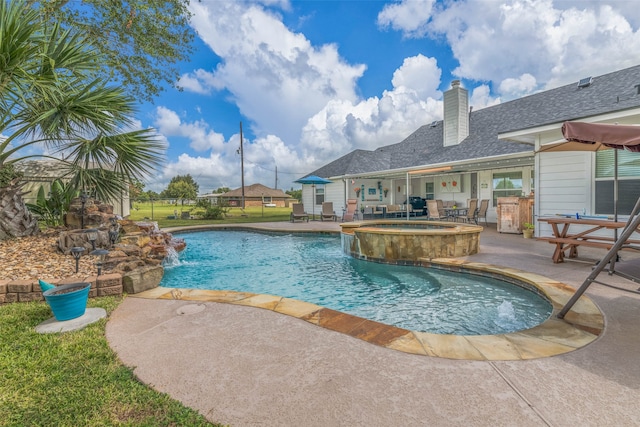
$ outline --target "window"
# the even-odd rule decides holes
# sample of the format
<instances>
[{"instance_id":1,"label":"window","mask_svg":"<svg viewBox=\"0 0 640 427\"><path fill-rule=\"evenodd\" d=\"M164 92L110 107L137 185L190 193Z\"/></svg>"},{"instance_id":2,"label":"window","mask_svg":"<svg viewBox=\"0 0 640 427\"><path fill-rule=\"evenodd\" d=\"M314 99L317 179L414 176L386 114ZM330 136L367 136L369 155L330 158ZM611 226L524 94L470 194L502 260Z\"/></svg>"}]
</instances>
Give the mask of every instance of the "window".
<instances>
[{"instance_id":1,"label":"window","mask_svg":"<svg viewBox=\"0 0 640 427\"><path fill-rule=\"evenodd\" d=\"M618 155L618 177L621 178L631 177L636 178L640 178L640 154L617 149ZM606 178L613 179L614 175L614 155L616 150L612 149L610 150L598 151L596 154L596 179Z\"/></svg>"},{"instance_id":2,"label":"window","mask_svg":"<svg viewBox=\"0 0 640 427\"><path fill-rule=\"evenodd\" d=\"M506 172L494 173L492 182L493 196L493 206L497 207L497 197L522 196L523 186L522 171L514 171L512 172Z\"/></svg>"},{"instance_id":3,"label":"window","mask_svg":"<svg viewBox=\"0 0 640 427\"><path fill-rule=\"evenodd\" d=\"M435 196L435 186L434 182L428 182L426 183L425 192L425 199L428 200L434 200Z\"/></svg>"},{"instance_id":4,"label":"window","mask_svg":"<svg viewBox=\"0 0 640 427\"><path fill-rule=\"evenodd\" d=\"M316 187L315 188L315 204L318 205L322 205L322 204L324 201L324 188Z\"/></svg>"},{"instance_id":5,"label":"window","mask_svg":"<svg viewBox=\"0 0 640 427\"><path fill-rule=\"evenodd\" d=\"M617 213L623 215L628 215L631 211L640 195L640 153L636 153L618 150L618 206ZM616 150L611 150L597 151L596 156L595 208L595 214L610 215L614 213L614 181L615 163L614 156Z\"/></svg>"}]
</instances>

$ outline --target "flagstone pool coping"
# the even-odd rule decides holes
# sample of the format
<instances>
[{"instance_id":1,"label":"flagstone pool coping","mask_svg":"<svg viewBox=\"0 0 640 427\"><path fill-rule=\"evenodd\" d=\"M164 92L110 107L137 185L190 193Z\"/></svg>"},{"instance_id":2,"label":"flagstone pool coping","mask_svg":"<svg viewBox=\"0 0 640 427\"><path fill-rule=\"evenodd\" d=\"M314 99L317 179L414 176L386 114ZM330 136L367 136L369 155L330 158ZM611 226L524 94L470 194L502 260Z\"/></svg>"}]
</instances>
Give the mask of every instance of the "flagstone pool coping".
<instances>
[{"instance_id":1,"label":"flagstone pool coping","mask_svg":"<svg viewBox=\"0 0 640 427\"><path fill-rule=\"evenodd\" d=\"M462 360L501 361L528 360L564 354L584 347L596 340L604 330L604 316L592 300L585 296L581 297L564 319L559 319L555 316L576 291L572 287L540 275L511 268L447 258L439 259L422 259L421 264L425 266L484 275L499 276L530 286L550 301L553 307L552 315L538 326L525 330L506 334L469 336L436 334L403 329L355 316L307 302L279 296L224 290L204 290L158 287L129 297L134 298L161 299L223 303L247 306L268 310L294 317L324 328L349 335L372 344L412 354Z\"/></svg>"}]
</instances>

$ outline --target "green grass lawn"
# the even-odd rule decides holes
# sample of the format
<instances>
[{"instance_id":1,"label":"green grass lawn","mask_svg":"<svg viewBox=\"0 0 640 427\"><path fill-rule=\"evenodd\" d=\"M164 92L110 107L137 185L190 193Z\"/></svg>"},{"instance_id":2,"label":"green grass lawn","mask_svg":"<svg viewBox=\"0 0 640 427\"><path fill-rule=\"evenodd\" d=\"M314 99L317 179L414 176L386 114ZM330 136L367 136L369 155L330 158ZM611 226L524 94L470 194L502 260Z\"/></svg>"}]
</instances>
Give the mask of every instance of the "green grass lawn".
<instances>
[{"instance_id":1,"label":"green grass lawn","mask_svg":"<svg viewBox=\"0 0 640 427\"><path fill-rule=\"evenodd\" d=\"M172 399L168 395L157 392L138 381L130 369L122 365L108 345L105 335L106 319L102 319L82 330L58 334L40 334L35 332L35 327L52 316L50 309L45 302L32 302L0 305L0 426L103 426L118 425L141 426L198 426L211 425L202 415ZM118 296L89 299L89 307L102 307L110 314L122 300Z\"/></svg>"},{"instance_id":2,"label":"green grass lawn","mask_svg":"<svg viewBox=\"0 0 640 427\"><path fill-rule=\"evenodd\" d=\"M207 224L244 223L266 222L289 221L291 211L291 207L282 208L278 207L247 207L244 211L239 208L229 208L228 215L225 219L219 220L189 219L173 219L175 210L180 218L183 212L189 212L191 216L201 214L203 210L194 206L156 202L152 205L151 203L142 203L134 202L129 219L139 221L147 219L157 221L160 228L179 226Z\"/></svg>"},{"instance_id":3,"label":"green grass lawn","mask_svg":"<svg viewBox=\"0 0 640 427\"><path fill-rule=\"evenodd\" d=\"M190 426L211 425L205 418L193 410L139 382L130 369L122 365L108 345L105 335L106 319L102 319L82 330L60 334L38 334L34 327L53 316L45 301L0 305L0 426L109 426L114 425L137 426ZM245 209L231 208L224 220L168 219L177 209L179 217L183 210L196 214L196 207L153 203L153 218L162 227L218 223L238 223L288 221L291 208L269 208L253 207ZM89 298L89 307L103 307L110 314L123 299L118 297ZM135 203L129 219L139 220L152 219L152 207L150 203Z\"/></svg>"},{"instance_id":4,"label":"green grass lawn","mask_svg":"<svg viewBox=\"0 0 640 427\"><path fill-rule=\"evenodd\" d=\"M76 426L80 425L177 426L211 425L206 419L195 411L137 381L130 369L122 365L108 345L105 335L106 318L82 330L60 334L40 334L35 332L35 326L53 316L46 302L0 304L0 426ZM156 203L152 207L151 203L135 203L129 218L133 220L155 219L161 227L219 223L238 223L288 221L291 208L271 208L251 207L244 210L232 207L224 220L168 219L177 209L179 217L184 210L197 215L197 207ZM105 308L110 314L123 299L114 297L89 298L88 306Z\"/></svg>"}]
</instances>

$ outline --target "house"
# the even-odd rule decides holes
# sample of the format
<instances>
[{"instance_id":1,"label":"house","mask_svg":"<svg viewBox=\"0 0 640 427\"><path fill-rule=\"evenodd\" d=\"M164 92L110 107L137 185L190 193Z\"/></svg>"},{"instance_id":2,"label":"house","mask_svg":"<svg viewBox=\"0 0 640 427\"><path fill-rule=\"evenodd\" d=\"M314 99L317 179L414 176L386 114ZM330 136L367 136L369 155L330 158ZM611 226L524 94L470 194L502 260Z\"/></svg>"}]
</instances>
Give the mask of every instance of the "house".
<instances>
[{"instance_id":1,"label":"house","mask_svg":"<svg viewBox=\"0 0 640 427\"><path fill-rule=\"evenodd\" d=\"M62 181L69 171L68 166L60 161L52 160L24 160L16 163L16 169L24 174L22 180L26 182L22 190L27 193L22 197L26 203L36 204L37 196L40 187L43 186L46 194L50 192L52 182L62 177ZM130 215L130 203L129 194L127 190L118 199L103 201L113 206L113 213L126 218Z\"/></svg>"},{"instance_id":2,"label":"house","mask_svg":"<svg viewBox=\"0 0 640 427\"><path fill-rule=\"evenodd\" d=\"M218 201L219 197L224 193L206 193L208 194L199 195L196 200L205 200L209 202L209 203L213 205L218 204Z\"/></svg>"},{"instance_id":3,"label":"house","mask_svg":"<svg viewBox=\"0 0 640 427\"><path fill-rule=\"evenodd\" d=\"M245 207L254 206L277 207L286 207L289 203L290 196L279 189L273 189L260 184L255 184L244 187L244 197ZM218 196L218 200L227 202L229 206L236 207L242 206L242 187L229 191Z\"/></svg>"},{"instance_id":4,"label":"house","mask_svg":"<svg viewBox=\"0 0 640 427\"><path fill-rule=\"evenodd\" d=\"M452 201L464 207L467 198L487 199L491 201L487 217L490 223L497 220L497 198L504 196L534 196L533 216L550 215L561 212L583 212L589 214L611 214L613 203L611 188L613 180L611 150L595 153L587 152L537 153L541 145L564 140L560 131L563 121L581 121L628 124L640 124L640 65L596 77L589 77L567 85L475 111L468 104L468 93L456 79L444 94L444 119L424 125L401 142L381 147L373 151L355 150L310 173L334 181L320 188L303 185L303 204L310 207L313 202L332 201L337 209L346 205L346 200L357 198L360 205L403 204L411 197ZM626 156L625 175L620 177L625 199L620 213L628 212L640 193L640 159Z\"/></svg>"}]
</instances>

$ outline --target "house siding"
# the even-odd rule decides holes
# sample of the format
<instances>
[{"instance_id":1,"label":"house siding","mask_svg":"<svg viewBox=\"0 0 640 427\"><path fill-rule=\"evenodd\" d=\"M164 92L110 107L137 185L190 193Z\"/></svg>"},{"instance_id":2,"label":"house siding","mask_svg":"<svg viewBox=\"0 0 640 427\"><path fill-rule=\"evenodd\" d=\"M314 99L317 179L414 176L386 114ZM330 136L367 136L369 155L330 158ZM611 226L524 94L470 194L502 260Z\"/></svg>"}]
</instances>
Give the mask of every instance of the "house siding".
<instances>
[{"instance_id":1,"label":"house siding","mask_svg":"<svg viewBox=\"0 0 640 427\"><path fill-rule=\"evenodd\" d=\"M346 206L344 194L344 183L341 179L332 184L327 184L325 190L325 201L333 203L333 209L339 220L341 219L342 215L342 209ZM319 209L321 212L321 205Z\"/></svg>"},{"instance_id":2,"label":"house siding","mask_svg":"<svg viewBox=\"0 0 640 427\"><path fill-rule=\"evenodd\" d=\"M582 214L585 210L588 215L592 213L591 201L592 185L592 174L591 170L592 160L592 153L570 152L563 152L559 153L542 153L538 156L539 168L538 186L537 191L544 202L536 212L541 217L567 213L572 214L577 213ZM538 235L545 236L552 235L551 225L544 223L538 223Z\"/></svg>"}]
</instances>

